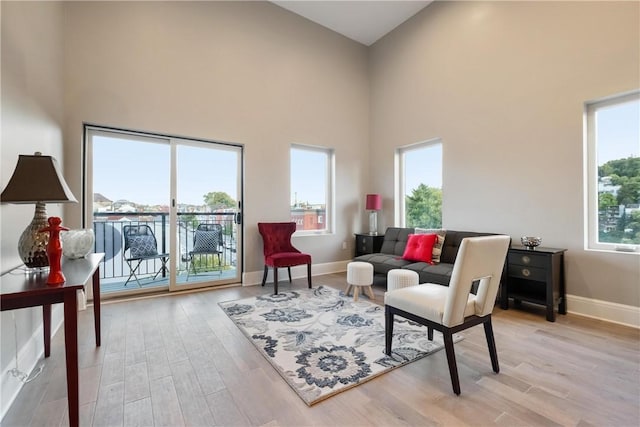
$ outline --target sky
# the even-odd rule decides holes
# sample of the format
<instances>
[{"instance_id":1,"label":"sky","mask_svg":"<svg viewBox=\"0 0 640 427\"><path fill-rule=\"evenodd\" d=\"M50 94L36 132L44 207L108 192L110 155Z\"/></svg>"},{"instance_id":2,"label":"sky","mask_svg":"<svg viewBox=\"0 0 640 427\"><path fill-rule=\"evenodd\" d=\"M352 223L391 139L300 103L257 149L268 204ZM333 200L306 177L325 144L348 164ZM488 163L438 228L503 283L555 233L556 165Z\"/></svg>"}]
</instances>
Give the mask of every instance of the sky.
<instances>
[{"instance_id":1,"label":"sky","mask_svg":"<svg viewBox=\"0 0 640 427\"><path fill-rule=\"evenodd\" d=\"M302 203L307 203L312 205L325 204L326 202L327 164L329 158L326 151L312 151L304 149L294 149L291 150L290 166L291 164L291 206L297 202Z\"/></svg>"},{"instance_id":2,"label":"sky","mask_svg":"<svg viewBox=\"0 0 640 427\"><path fill-rule=\"evenodd\" d=\"M99 193L113 201L123 199L140 204L154 205L158 204L169 205L170 166L170 147L168 143L150 143L133 140L95 136L93 140L94 178L94 193ZM210 192L219 191L225 192L237 201L238 195L238 162L239 150L227 149L226 146L214 145L215 149L184 145L178 145L177 150L177 202L196 205L204 204L204 195Z\"/></svg>"},{"instance_id":3,"label":"sky","mask_svg":"<svg viewBox=\"0 0 640 427\"><path fill-rule=\"evenodd\" d=\"M442 144L438 143L405 152L404 160L405 168L405 195L411 195L413 190L417 188L422 183L430 187L442 189Z\"/></svg>"},{"instance_id":4,"label":"sky","mask_svg":"<svg viewBox=\"0 0 640 427\"><path fill-rule=\"evenodd\" d=\"M600 166L608 161L618 159L632 157L640 157L640 101L636 100L624 104L620 104L605 108L598 109L597 117L596 121L597 125L597 139L598 143L597 152L597 164Z\"/></svg>"}]
</instances>

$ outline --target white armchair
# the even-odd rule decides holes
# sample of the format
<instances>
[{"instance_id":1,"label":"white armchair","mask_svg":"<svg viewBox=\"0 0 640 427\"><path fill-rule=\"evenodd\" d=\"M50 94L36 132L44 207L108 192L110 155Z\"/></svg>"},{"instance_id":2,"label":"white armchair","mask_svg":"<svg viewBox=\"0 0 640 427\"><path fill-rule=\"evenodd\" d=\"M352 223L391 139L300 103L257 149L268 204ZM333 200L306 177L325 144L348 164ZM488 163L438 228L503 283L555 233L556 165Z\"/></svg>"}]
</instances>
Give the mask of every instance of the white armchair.
<instances>
[{"instance_id":1,"label":"white armchair","mask_svg":"<svg viewBox=\"0 0 640 427\"><path fill-rule=\"evenodd\" d=\"M483 323L493 370L498 373L499 367L492 327L491 317L510 241L510 236L496 235L494 236L473 237L463 239L455 262L449 286L434 284L424 284L395 290L385 293L385 353L391 356L394 314L427 326L428 339L433 340L433 329L440 331L443 335L445 347L453 389L456 395L461 394L453 343L453 334L468 328ZM471 293L473 282L479 282L476 294Z\"/></svg>"}]
</instances>

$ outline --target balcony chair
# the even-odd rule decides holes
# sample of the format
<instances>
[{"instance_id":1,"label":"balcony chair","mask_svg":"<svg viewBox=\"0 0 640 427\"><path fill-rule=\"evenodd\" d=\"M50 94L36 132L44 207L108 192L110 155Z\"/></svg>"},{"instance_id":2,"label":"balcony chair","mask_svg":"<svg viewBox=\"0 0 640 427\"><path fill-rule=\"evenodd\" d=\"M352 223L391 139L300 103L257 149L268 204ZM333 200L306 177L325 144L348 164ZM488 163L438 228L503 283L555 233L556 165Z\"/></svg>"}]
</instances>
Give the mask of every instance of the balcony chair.
<instances>
[{"instance_id":1,"label":"balcony chair","mask_svg":"<svg viewBox=\"0 0 640 427\"><path fill-rule=\"evenodd\" d=\"M197 274L197 270L194 259L197 254L200 261L203 255L216 255L218 260L218 264L220 275L222 272L221 254L224 249L224 244L222 226L216 223L200 223L197 227L194 233L194 245L192 250L188 252L187 281L193 269L193 274Z\"/></svg>"},{"instance_id":2,"label":"balcony chair","mask_svg":"<svg viewBox=\"0 0 640 427\"><path fill-rule=\"evenodd\" d=\"M439 330L443 335L445 348L453 390L456 395L460 395L460 386L453 344L453 334L479 324L483 323L493 371L499 373L499 367L491 320L491 315L495 302L510 240L509 236L496 235L492 236L472 237L463 239L454 265L449 286L434 284L423 284L390 291L385 294L385 353L391 356L394 314L426 326L429 341L433 339L433 329ZM472 285L477 287L476 294L471 293Z\"/></svg>"},{"instance_id":3,"label":"balcony chair","mask_svg":"<svg viewBox=\"0 0 640 427\"><path fill-rule=\"evenodd\" d=\"M311 255L301 252L292 245L291 241L291 237L296 230L296 222L280 222L278 223L258 223L258 228L263 240L263 247L264 261L265 265L262 286L264 286L266 281L269 267L273 267L274 277L274 294L278 295L278 268L287 267L289 276L289 281L291 284L291 266L302 265L307 264L308 287L312 289L311 268Z\"/></svg>"},{"instance_id":4,"label":"balcony chair","mask_svg":"<svg viewBox=\"0 0 640 427\"><path fill-rule=\"evenodd\" d=\"M161 268L155 274L152 280L155 280L161 272L168 273L168 268L166 264L169 258L169 253L158 253L157 242L156 238L150 226L146 225L123 225L124 245L123 256L130 269L130 274L124 285L125 287L133 276L139 287L141 284L137 274L140 266L143 261L158 259L162 262Z\"/></svg>"}]
</instances>

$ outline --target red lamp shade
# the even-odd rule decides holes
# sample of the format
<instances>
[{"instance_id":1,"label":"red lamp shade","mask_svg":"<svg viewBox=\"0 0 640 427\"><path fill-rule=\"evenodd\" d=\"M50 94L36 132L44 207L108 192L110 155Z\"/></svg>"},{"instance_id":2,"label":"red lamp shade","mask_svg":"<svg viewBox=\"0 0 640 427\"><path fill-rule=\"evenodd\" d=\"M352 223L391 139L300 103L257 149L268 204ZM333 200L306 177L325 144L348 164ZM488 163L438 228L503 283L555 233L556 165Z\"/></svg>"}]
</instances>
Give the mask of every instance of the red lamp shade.
<instances>
[{"instance_id":1,"label":"red lamp shade","mask_svg":"<svg viewBox=\"0 0 640 427\"><path fill-rule=\"evenodd\" d=\"M380 195L378 194L367 194L366 199L366 209L369 210L381 210L382 206L382 199Z\"/></svg>"}]
</instances>

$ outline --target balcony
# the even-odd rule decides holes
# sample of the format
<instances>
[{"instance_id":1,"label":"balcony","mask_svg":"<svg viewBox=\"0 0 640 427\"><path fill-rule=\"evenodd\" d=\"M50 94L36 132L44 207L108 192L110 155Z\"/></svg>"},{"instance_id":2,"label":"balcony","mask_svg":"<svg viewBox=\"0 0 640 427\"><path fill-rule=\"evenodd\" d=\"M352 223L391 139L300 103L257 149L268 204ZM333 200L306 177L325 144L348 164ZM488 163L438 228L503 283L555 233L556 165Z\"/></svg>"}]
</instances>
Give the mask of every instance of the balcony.
<instances>
[{"instance_id":1,"label":"balcony","mask_svg":"<svg viewBox=\"0 0 640 427\"><path fill-rule=\"evenodd\" d=\"M231 279L237 275L236 268L237 264L236 243L237 231L234 212L213 212L209 213L177 213L177 251L169 256L175 258L177 269L177 283L181 284L217 280ZM92 226L95 233L95 252L105 252L105 257L100 267L101 283L101 290L103 294L135 289L139 289L139 284L133 278L126 283L130 275L131 269L125 259L123 229L124 225L148 225L153 231L157 240L159 253L169 253L169 243L170 223L169 214L165 212L138 212L132 213L110 212L95 212ZM193 265L189 265L189 253L193 248L195 230L200 223L214 223L222 226L222 237L220 258L209 255L194 255ZM166 271L161 271L162 263L159 258L142 261L136 273L142 288L167 287L170 279ZM187 272L187 267L191 267L191 273ZM196 275L192 268L196 266ZM169 260L167 266L171 265Z\"/></svg>"}]
</instances>

